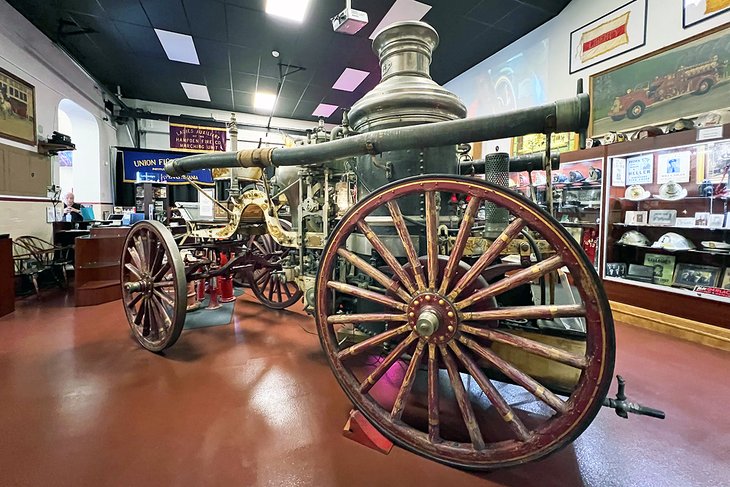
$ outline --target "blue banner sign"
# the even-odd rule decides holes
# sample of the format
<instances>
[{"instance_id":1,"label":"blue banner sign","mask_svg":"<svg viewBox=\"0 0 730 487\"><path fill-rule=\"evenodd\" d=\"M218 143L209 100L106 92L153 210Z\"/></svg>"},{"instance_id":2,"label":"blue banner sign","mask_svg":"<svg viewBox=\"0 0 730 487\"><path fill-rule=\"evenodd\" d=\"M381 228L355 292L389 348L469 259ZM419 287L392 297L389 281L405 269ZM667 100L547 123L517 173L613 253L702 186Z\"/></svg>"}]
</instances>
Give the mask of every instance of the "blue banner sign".
<instances>
[{"instance_id":1,"label":"blue banner sign","mask_svg":"<svg viewBox=\"0 0 730 487\"><path fill-rule=\"evenodd\" d=\"M144 150L119 148L122 153L123 165L123 182L133 182L131 183L144 181L163 182L170 184L186 184L190 180L202 184L214 184L210 169L196 170L189 174L181 177L175 177L167 175L164 170L164 166L168 161L184 157L193 154L187 153Z\"/></svg>"}]
</instances>

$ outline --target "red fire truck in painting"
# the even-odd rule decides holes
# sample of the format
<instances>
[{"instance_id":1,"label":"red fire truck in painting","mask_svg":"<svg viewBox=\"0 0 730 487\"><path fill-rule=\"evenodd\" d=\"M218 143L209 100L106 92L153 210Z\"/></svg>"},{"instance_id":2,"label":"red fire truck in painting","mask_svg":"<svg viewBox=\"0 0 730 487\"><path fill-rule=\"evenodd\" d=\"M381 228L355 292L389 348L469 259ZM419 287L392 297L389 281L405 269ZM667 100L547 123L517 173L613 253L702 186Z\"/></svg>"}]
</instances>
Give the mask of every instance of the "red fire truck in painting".
<instances>
[{"instance_id":1,"label":"red fire truck in painting","mask_svg":"<svg viewBox=\"0 0 730 487\"><path fill-rule=\"evenodd\" d=\"M626 94L615 98L609 114L615 122L625 118L636 119L640 117L648 107L658 102L678 97L690 93L700 95L707 93L716 84L720 81L725 64L718 62L718 57L714 56L710 61L687 67L681 67L674 73L656 78L650 82L637 85L633 90L628 90Z\"/></svg>"}]
</instances>

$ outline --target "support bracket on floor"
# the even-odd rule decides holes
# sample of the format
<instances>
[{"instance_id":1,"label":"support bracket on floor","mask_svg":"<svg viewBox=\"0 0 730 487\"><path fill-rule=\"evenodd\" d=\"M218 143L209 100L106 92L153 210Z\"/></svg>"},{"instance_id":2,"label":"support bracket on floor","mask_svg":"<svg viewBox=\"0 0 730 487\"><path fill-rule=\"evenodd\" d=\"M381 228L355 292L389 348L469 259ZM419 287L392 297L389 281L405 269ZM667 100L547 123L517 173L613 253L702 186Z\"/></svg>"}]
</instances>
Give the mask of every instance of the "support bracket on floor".
<instances>
[{"instance_id":1,"label":"support bracket on floor","mask_svg":"<svg viewBox=\"0 0 730 487\"><path fill-rule=\"evenodd\" d=\"M348 438L365 446L385 454L389 454L394 444L379 432L365 417L361 412L354 409L351 410L347 421L343 429L343 435Z\"/></svg>"}]
</instances>

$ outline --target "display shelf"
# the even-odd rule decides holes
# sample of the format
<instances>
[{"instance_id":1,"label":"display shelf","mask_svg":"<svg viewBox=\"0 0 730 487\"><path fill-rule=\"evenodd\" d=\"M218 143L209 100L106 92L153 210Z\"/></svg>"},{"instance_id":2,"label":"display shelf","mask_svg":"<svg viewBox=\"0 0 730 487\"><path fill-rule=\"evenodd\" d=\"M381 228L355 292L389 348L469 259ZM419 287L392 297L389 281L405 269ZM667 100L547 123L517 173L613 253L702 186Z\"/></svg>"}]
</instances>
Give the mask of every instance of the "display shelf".
<instances>
[{"instance_id":1,"label":"display shelf","mask_svg":"<svg viewBox=\"0 0 730 487\"><path fill-rule=\"evenodd\" d=\"M696 130L677 133L608 146L606 153L605 198L602 220L602 259L600 272L605 281L609 297L632 305L663 312L668 303L684 303L676 308L677 316L706 323L717 311L710 312L702 303L730 303L730 298L695 292L702 287L730 289L730 252L702 247L701 241L730 242L730 229L723 226L728 220L728 198L725 189L728 185L728 165L730 161L730 142L728 138L712 141L696 142ZM633 265L655 267L653 282L643 282L615 276L618 268L626 271ZM625 245L618 241L627 231L639 231L649 242L648 246ZM626 188L636 183L652 196L641 200L626 198ZM664 245L684 246L684 238L697 248L683 250L650 246L661 240ZM681 186L682 198L657 198L658 194L677 193L674 183ZM710 185L716 194L709 196L700 193ZM691 225L692 219L698 222L713 221L714 225ZM720 326L730 327L730 319L721 319ZM725 125L725 137L730 134ZM672 232L680 237L667 236ZM607 275L609 263L611 275Z\"/></svg>"}]
</instances>

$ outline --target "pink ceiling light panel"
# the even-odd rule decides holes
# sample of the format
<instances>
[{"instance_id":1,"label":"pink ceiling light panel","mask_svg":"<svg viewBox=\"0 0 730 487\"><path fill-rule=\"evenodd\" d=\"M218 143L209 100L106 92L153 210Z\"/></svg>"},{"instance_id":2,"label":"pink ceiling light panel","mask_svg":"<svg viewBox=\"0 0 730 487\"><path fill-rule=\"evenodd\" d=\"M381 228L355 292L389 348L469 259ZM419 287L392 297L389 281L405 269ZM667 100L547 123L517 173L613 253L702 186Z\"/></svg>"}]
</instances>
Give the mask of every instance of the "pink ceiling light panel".
<instances>
[{"instance_id":1,"label":"pink ceiling light panel","mask_svg":"<svg viewBox=\"0 0 730 487\"><path fill-rule=\"evenodd\" d=\"M351 92L355 90L370 73L369 72L351 68L346 68L333 86L334 89Z\"/></svg>"},{"instance_id":2,"label":"pink ceiling light panel","mask_svg":"<svg viewBox=\"0 0 730 487\"><path fill-rule=\"evenodd\" d=\"M332 115L332 113L339 107L336 105L326 104L321 102L312 114L314 116L318 116L326 118Z\"/></svg>"}]
</instances>

